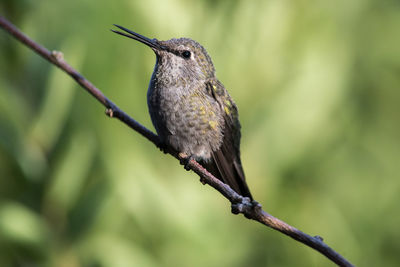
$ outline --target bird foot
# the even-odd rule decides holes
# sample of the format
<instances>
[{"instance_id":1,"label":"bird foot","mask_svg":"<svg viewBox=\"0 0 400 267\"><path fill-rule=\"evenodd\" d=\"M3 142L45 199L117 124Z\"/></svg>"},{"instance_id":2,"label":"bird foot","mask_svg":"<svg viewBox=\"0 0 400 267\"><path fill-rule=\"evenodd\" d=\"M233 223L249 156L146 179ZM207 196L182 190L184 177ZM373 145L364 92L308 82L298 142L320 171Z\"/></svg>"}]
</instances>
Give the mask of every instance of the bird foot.
<instances>
[{"instance_id":1,"label":"bird foot","mask_svg":"<svg viewBox=\"0 0 400 267\"><path fill-rule=\"evenodd\" d=\"M189 157L186 153L182 152L180 154L179 152L180 164L183 165L184 165L184 169L188 171L192 170L191 169L189 166L189 163L191 159L195 159L194 158L191 154Z\"/></svg>"},{"instance_id":2,"label":"bird foot","mask_svg":"<svg viewBox=\"0 0 400 267\"><path fill-rule=\"evenodd\" d=\"M168 152L168 148L166 144L164 142L160 141L157 145L157 146L160 150L162 152L165 154L169 153Z\"/></svg>"}]
</instances>

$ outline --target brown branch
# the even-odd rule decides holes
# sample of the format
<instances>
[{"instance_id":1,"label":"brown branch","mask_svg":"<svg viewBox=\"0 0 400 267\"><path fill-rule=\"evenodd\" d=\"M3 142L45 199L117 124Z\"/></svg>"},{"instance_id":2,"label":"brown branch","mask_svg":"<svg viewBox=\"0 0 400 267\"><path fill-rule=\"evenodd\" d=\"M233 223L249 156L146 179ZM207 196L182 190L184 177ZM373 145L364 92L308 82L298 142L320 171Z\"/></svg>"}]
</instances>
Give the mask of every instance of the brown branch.
<instances>
[{"instance_id":1,"label":"brown branch","mask_svg":"<svg viewBox=\"0 0 400 267\"><path fill-rule=\"evenodd\" d=\"M269 227L279 231L292 238L318 251L334 262L339 266L354 266L339 254L324 243L321 237L308 235L282 221L263 211L261 205L255 201L250 202L249 198L246 198L238 194L227 185L216 178L197 162L173 151L168 150L164 152L171 154L182 162L187 162L186 166L192 170L200 176L202 182L208 184L218 191L232 203L232 213L237 214L242 213L245 217L259 222ZM0 27L50 62L58 67L69 75L74 79L88 92L106 107L106 114L110 117L117 118L134 130L138 132L158 147L161 148L161 144L158 136L130 117L105 96L101 91L74 69L64 60L61 52L55 51L51 52L42 46L38 44L25 35L12 24L0 15Z\"/></svg>"}]
</instances>

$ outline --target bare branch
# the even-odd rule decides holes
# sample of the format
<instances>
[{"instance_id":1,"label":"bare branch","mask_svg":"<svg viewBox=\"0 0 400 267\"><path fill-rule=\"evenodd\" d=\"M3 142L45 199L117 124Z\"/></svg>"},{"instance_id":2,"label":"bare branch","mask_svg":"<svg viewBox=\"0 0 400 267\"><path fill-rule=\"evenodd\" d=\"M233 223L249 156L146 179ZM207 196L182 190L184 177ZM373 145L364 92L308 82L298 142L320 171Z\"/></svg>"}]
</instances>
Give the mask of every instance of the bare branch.
<instances>
[{"instance_id":1,"label":"bare branch","mask_svg":"<svg viewBox=\"0 0 400 267\"><path fill-rule=\"evenodd\" d=\"M187 162L186 166L192 170L200 176L202 182L208 184L218 191L231 202L232 213L237 214L242 213L247 218L257 221L290 237L318 251L334 262L339 266L345 266L347 267L354 266L339 254L324 243L321 237L308 235L282 221L263 211L260 204L238 194L227 185L222 182L215 177L196 161L179 154L178 152L169 150L162 148L159 137L129 116L104 95L101 91L74 69L64 60L61 52L55 51L51 52L42 46L38 44L25 35L12 24L0 15L0 27L47 60L58 67L69 75L74 79L88 92L102 104L106 107L106 114L110 117L118 118L122 122L146 138L155 145L176 158L183 162Z\"/></svg>"}]
</instances>

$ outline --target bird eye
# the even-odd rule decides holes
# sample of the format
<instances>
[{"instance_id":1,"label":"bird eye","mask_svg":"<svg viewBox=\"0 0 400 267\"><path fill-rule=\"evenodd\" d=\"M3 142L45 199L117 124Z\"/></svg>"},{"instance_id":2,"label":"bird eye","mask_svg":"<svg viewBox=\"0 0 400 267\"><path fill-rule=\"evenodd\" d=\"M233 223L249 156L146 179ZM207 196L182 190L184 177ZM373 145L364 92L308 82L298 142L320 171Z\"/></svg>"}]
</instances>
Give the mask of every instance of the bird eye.
<instances>
[{"instance_id":1,"label":"bird eye","mask_svg":"<svg viewBox=\"0 0 400 267\"><path fill-rule=\"evenodd\" d=\"M187 59L191 57L191 55L190 51L186 50L182 52L182 56Z\"/></svg>"}]
</instances>

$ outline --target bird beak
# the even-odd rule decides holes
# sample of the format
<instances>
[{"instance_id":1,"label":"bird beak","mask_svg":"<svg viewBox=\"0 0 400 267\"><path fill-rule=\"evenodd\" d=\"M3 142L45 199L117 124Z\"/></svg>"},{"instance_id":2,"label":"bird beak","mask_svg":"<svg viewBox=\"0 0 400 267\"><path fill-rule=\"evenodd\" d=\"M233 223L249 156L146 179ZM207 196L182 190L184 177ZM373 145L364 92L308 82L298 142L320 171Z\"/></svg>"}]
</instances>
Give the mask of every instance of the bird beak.
<instances>
[{"instance_id":1,"label":"bird beak","mask_svg":"<svg viewBox=\"0 0 400 267\"><path fill-rule=\"evenodd\" d=\"M166 47L160 44L157 39L151 39L134 32L121 26L115 24L113 25L124 31L128 33L121 32L117 30L110 30L113 31L113 32L121 35L138 41L156 50L166 50Z\"/></svg>"}]
</instances>

